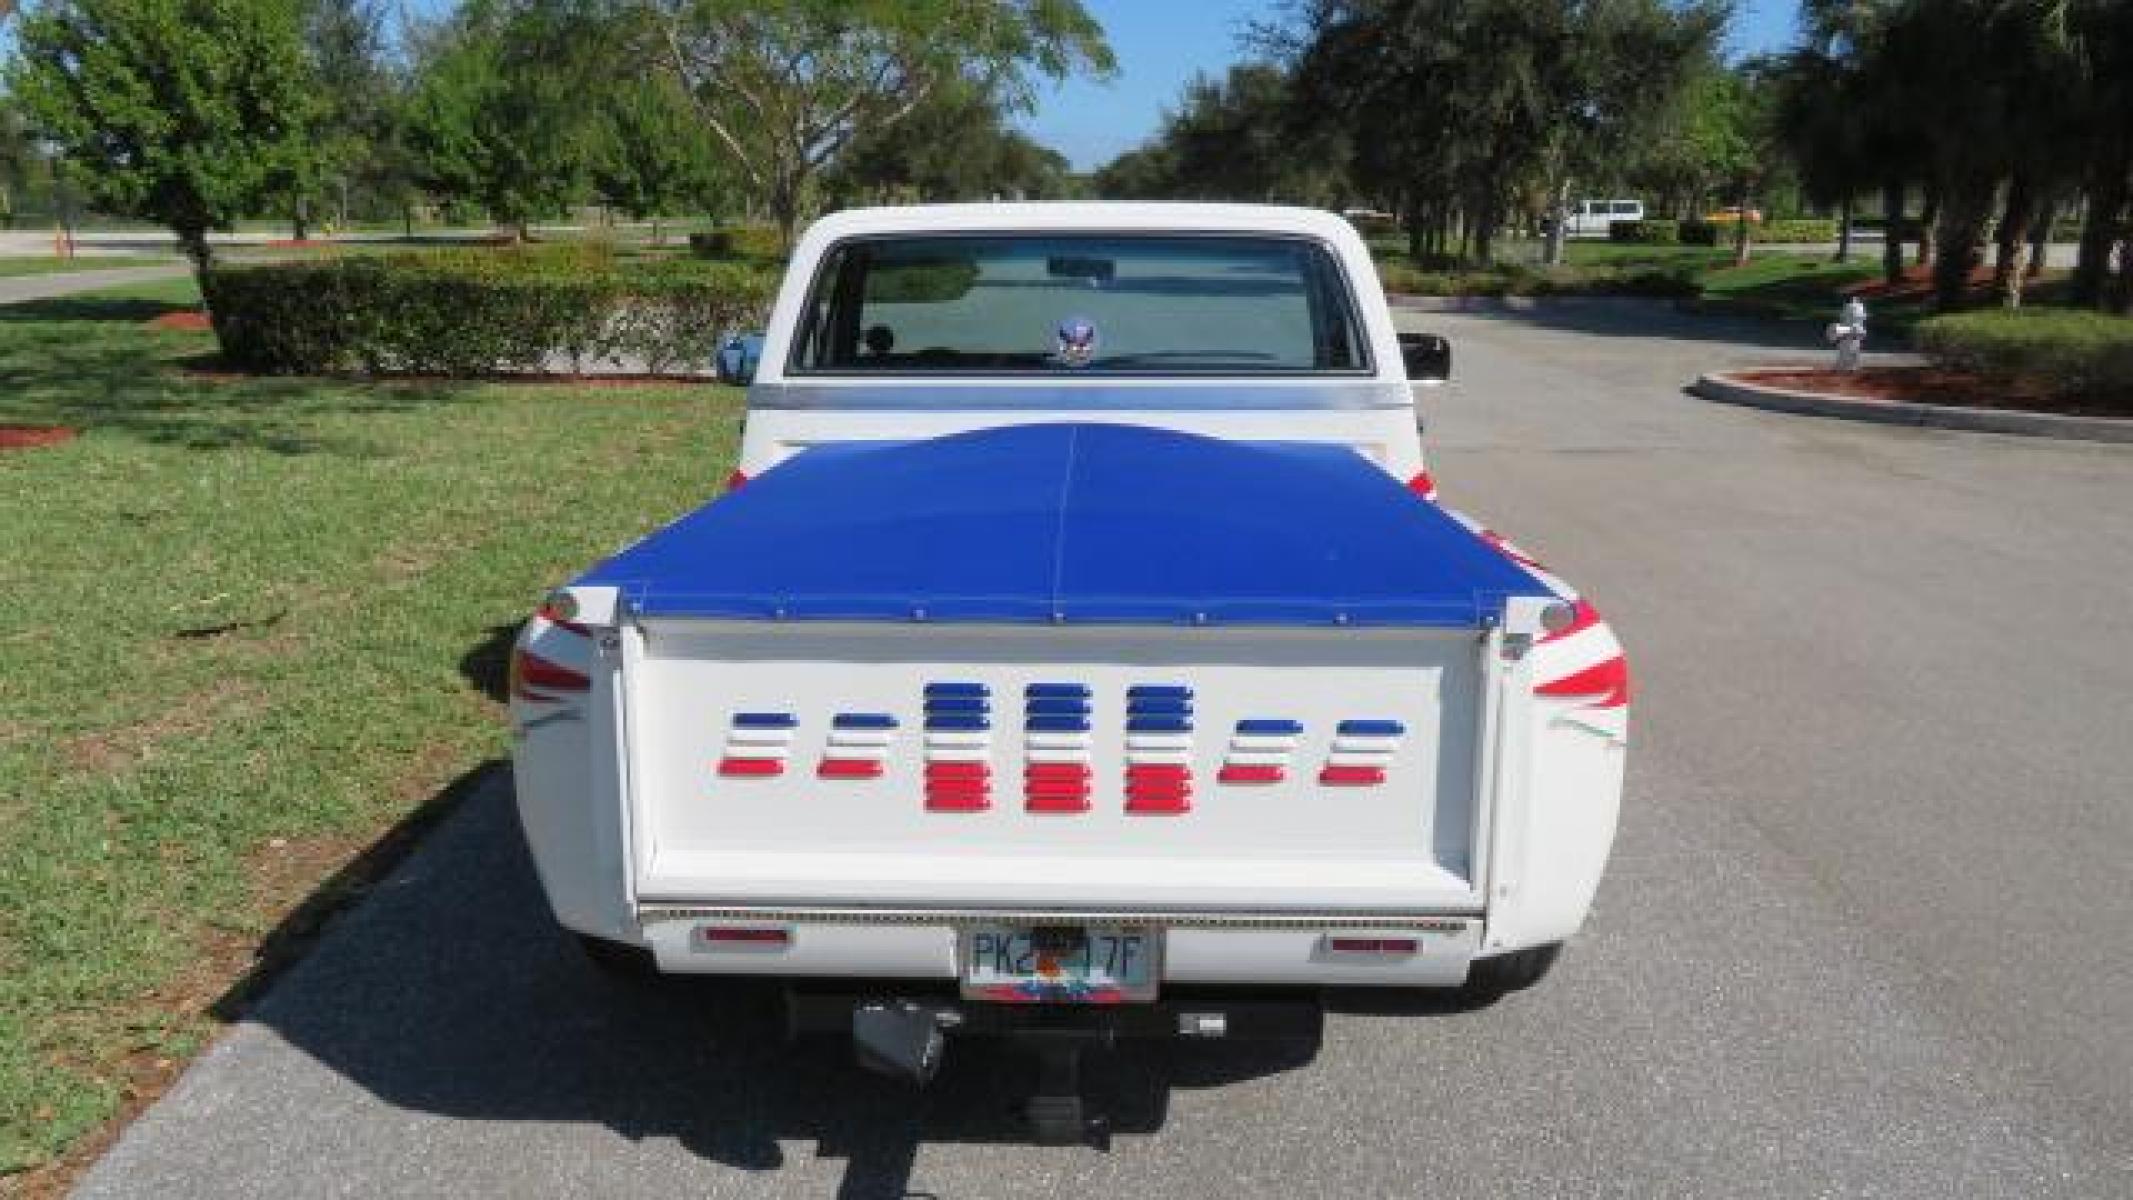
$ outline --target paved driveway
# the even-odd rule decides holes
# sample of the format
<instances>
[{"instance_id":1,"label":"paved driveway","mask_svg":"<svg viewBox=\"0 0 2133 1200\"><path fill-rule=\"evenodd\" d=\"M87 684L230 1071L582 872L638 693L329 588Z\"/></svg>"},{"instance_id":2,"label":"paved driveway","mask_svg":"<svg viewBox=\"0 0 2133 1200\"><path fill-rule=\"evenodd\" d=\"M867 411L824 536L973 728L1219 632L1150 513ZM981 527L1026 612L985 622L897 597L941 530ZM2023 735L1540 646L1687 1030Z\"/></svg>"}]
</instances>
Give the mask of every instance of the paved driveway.
<instances>
[{"instance_id":1,"label":"paved driveway","mask_svg":"<svg viewBox=\"0 0 2133 1200\"><path fill-rule=\"evenodd\" d=\"M1169 1049L1123 1062L1110 1073L1127 1124L1110 1152L1020 1146L999 1115L1012 1075L1002 1059L964 1047L924 1099L847 1069L833 1050L779 1051L750 1005L687 987L636 995L596 981L548 926L500 784L479 792L115 1148L84 1185L85 1195L1156 1195L2097 1196L2133 1194L2133 719L2133 449L1827 422L1711 405L1678 390L1701 368L1774 352L1711 340L1708 325L1653 337L1655 317L1560 312L1414 319L1456 337L1461 383L1428 403L1444 493L1529 544L1597 598L1630 646L1640 690L1626 819L1592 925L1543 988L1476 1012L1354 1004L1330 1021L1320 1058L1305 1067L1219 1048Z\"/></svg>"}]
</instances>

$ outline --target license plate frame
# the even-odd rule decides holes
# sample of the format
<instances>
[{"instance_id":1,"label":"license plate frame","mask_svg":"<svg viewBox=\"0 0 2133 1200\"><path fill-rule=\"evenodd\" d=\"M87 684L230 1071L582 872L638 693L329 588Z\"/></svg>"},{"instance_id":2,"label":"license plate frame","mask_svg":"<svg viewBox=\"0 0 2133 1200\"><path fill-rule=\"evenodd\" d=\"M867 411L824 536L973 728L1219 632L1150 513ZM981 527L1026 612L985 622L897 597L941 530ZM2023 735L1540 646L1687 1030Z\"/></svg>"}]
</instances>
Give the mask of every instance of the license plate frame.
<instances>
[{"instance_id":1,"label":"license plate frame","mask_svg":"<svg viewBox=\"0 0 2133 1200\"><path fill-rule=\"evenodd\" d=\"M1161 977L1162 930L1147 924L1067 922L1001 922L972 924L959 929L957 963L960 989L963 998L995 1003L1067 1005L1107 1005L1149 1003L1157 997ZM1057 930L1078 930L1084 953L1081 963L1054 959L1050 973L1042 968L1034 943L1042 929L1055 941ZM1011 956L1006 972L999 969L1002 953Z\"/></svg>"}]
</instances>

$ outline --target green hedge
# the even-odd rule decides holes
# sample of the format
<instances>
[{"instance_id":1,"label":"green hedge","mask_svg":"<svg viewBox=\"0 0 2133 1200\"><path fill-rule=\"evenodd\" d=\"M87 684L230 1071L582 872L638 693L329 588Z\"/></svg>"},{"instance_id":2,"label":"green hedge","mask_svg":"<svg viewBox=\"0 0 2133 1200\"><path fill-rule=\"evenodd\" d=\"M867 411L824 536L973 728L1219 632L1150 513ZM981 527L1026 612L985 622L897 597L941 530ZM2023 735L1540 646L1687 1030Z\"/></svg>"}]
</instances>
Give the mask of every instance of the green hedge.
<instances>
[{"instance_id":1,"label":"green hedge","mask_svg":"<svg viewBox=\"0 0 2133 1200\"><path fill-rule=\"evenodd\" d=\"M460 251L214 268L205 279L205 296L224 358L236 366L267 373L403 372L466 377L537 369L555 353L566 356L574 369L623 359L655 374L706 364L722 331L760 325L775 283L770 274L751 266L674 261L622 263L600 247L536 251Z\"/></svg>"},{"instance_id":2,"label":"green hedge","mask_svg":"<svg viewBox=\"0 0 2133 1200\"><path fill-rule=\"evenodd\" d=\"M1642 220L1622 220L1610 222L1608 232L1612 242L1657 245L1671 245L1680 243L1680 222L1663 219L1646 219Z\"/></svg>"},{"instance_id":3,"label":"green hedge","mask_svg":"<svg viewBox=\"0 0 2133 1200\"><path fill-rule=\"evenodd\" d=\"M786 253L779 231L772 226L732 226L690 235L689 242L694 257L709 259L753 258L776 259L784 257Z\"/></svg>"},{"instance_id":4,"label":"green hedge","mask_svg":"<svg viewBox=\"0 0 2133 1200\"><path fill-rule=\"evenodd\" d=\"M1404 263L1380 262L1378 267L1383 288L1390 293L1425 296L1487 296L1608 295L1664 297L1692 297L1700 292L1697 283L1682 270L1607 264L1537 268L1511 263L1497 263L1482 267L1440 270L1421 269Z\"/></svg>"},{"instance_id":5,"label":"green hedge","mask_svg":"<svg viewBox=\"0 0 2133 1200\"><path fill-rule=\"evenodd\" d=\"M1693 219L1679 223L1679 240L1683 245L1706 246L1714 246L1718 244L1720 236L1720 227L1713 223L1699 219Z\"/></svg>"},{"instance_id":6,"label":"green hedge","mask_svg":"<svg viewBox=\"0 0 2133 1200\"><path fill-rule=\"evenodd\" d=\"M1833 219L1797 218L1770 220L1757 224L1752 230L1755 240L1765 243L1824 243L1837 241L1839 224Z\"/></svg>"},{"instance_id":7,"label":"green hedge","mask_svg":"<svg viewBox=\"0 0 2133 1200\"><path fill-rule=\"evenodd\" d=\"M2063 396L2133 395L2133 319L2086 311L2034 308L1945 314L1921 321L1913 331L1916 347L1939 364L1976 372L1999 380L2035 383Z\"/></svg>"}]
</instances>

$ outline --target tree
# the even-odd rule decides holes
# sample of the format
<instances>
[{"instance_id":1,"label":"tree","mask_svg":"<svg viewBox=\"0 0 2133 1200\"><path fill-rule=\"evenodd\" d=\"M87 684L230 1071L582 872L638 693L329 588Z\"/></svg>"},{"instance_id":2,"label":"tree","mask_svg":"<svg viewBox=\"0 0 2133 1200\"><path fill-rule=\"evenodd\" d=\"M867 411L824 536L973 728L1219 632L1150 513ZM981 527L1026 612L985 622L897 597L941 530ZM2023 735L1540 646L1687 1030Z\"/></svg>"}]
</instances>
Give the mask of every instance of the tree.
<instances>
[{"instance_id":1,"label":"tree","mask_svg":"<svg viewBox=\"0 0 2133 1200\"><path fill-rule=\"evenodd\" d=\"M593 11L570 0L519 0L513 3L476 3L421 39L416 83L400 127L418 184L450 202L480 204L494 220L526 238L532 218L561 212L582 193L593 155L596 108L586 97L598 94L596 65L610 48Z\"/></svg>"},{"instance_id":2,"label":"tree","mask_svg":"<svg viewBox=\"0 0 2133 1200\"><path fill-rule=\"evenodd\" d=\"M936 92L956 80L1015 109L1028 107L1031 72L1056 79L1084 70L1105 76L1114 66L1101 29L1076 0L655 0L643 11L660 55L697 105L699 115L764 202L788 245L817 178L865 132L888 128L907 117Z\"/></svg>"},{"instance_id":3,"label":"tree","mask_svg":"<svg viewBox=\"0 0 2133 1200\"><path fill-rule=\"evenodd\" d=\"M323 107L317 125L323 183L338 184L337 209L342 222L352 219L349 193L353 190L369 201L399 205L412 190L395 137L401 94L387 42L384 0L306 0L306 40Z\"/></svg>"},{"instance_id":4,"label":"tree","mask_svg":"<svg viewBox=\"0 0 2133 1200\"><path fill-rule=\"evenodd\" d=\"M1339 120L1350 134L1350 177L1363 193L1397 202L1409 226L1411 251L1442 254L1455 225L1464 250L1486 259L1500 230L1538 197L1542 206L1560 207L1575 179L1611 173L1629 149L1659 127L1698 63L1712 56L1726 10L1721 2L1651 0L1305 0L1290 27L1261 31L1262 44L1292 66L1298 107L1309 120ZM1560 255L1559 234L1550 253Z\"/></svg>"},{"instance_id":5,"label":"tree","mask_svg":"<svg viewBox=\"0 0 2133 1200\"><path fill-rule=\"evenodd\" d=\"M49 0L23 16L18 29L19 53L9 81L36 130L56 144L90 197L104 210L168 225L197 269L204 270L211 254L206 235L261 205L316 163L311 125L317 110L295 6L284 0Z\"/></svg>"},{"instance_id":6,"label":"tree","mask_svg":"<svg viewBox=\"0 0 2133 1200\"><path fill-rule=\"evenodd\" d=\"M0 229L12 229L15 222L15 197L26 184L37 157L24 119L6 94L0 92Z\"/></svg>"},{"instance_id":7,"label":"tree","mask_svg":"<svg viewBox=\"0 0 2133 1200\"><path fill-rule=\"evenodd\" d=\"M669 78L657 75L627 81L604 98L591 171L592 183L603 197L635 220L653 220L655 241L660 240L658 221L663 216L697 204L712 208L721 182L719 168L710 161L703 143L697 138L692 108Z\"/></svg>"}]
</instances>

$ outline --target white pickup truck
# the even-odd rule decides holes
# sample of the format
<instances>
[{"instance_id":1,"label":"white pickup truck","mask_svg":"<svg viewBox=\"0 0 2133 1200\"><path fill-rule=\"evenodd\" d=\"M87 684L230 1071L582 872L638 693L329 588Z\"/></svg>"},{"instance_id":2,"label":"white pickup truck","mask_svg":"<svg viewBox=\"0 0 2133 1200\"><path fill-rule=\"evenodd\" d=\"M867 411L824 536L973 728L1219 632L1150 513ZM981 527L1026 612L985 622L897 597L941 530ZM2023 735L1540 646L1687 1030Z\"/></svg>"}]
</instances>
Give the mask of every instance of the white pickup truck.
<instances>
[{"instance_id":1,"label":"white pickup truck","mask_svg":"<svg viewBox=\"0 0 2133 1200\"><path fill-rule=\"evenodd\" d=\"M1610 849L1622 780L1629 684L1621 647L1590 605L1503 539L1439 505L1422 457L1412 383L1442 379L1450 353L1439 338L1397 334L1363 242L1333 214L1251 206L1073 204L921 207L843 212L817 222L798 245L765 332L722 350L721 374L749 385L746 436L730 490L557 589L526 627L511 659L518 805L554 913L604 966L784 980L794 1029L853 1033L863 1062L925 1081L951 1035L1025 1036L1046 1068L1029 1112L1039 1137L1070 1140L1085 1127L1074 1069L1081 1048L1135 1035L1248 1038L1308 1030L1324 988L1456 989L1485 999L1536 981L1584 919Z\"/></svg>"}]
</instances>

